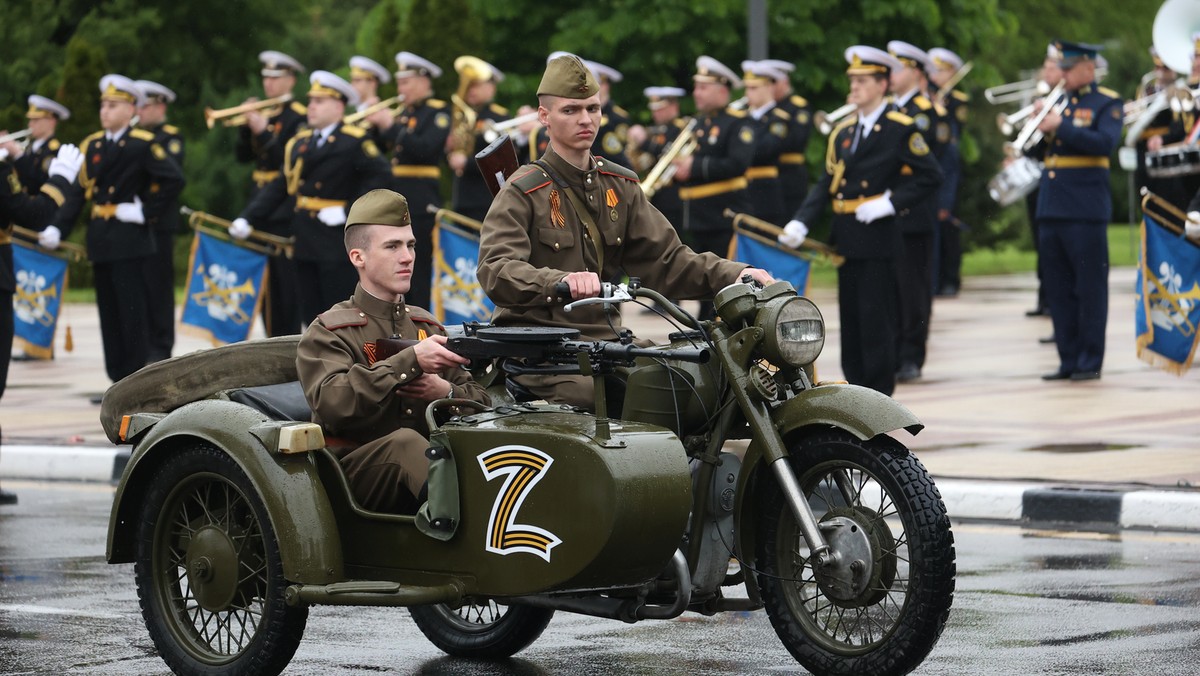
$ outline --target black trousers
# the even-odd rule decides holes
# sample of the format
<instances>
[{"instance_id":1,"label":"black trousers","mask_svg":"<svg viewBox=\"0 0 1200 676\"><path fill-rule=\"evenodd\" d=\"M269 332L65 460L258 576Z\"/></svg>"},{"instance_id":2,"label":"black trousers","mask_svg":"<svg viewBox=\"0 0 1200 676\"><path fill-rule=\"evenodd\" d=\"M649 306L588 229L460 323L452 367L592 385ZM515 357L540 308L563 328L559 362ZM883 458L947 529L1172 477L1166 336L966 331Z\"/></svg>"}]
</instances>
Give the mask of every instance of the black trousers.
<instances>
[{"instance_id":1,"label":"black trousers","mask_svg":"<svg viewBox=\"0 0 1200 676\"><path fill-rule=\"evenodd\" d=\"M306 326L314 320L316 316L328 310L335 304L349 299L353 294L358 281L358 272L346 257L339 260L296 261L298 280L297 287L301 321Z\"/></svg>"},{"instance_id":2,"label":"black trousers","mask_svg":"<svg viewBox=\"0 0 1200 676\"><path fill-rule=\"evenodd\" d=\"M935 259L935 237L933 232L903 233L901 253L896 262L899 305L898 360L901 365L912 364L919 368L924 366L933 299L932 269Z\"/></svg>"},{"instance_id":3,"label":"black trousers","mask_svg":"<svg viewBox=\"0 0 1200 676\"><path fill-rule=\"evenodd\" d=\"M420 213L410 208L410 216L417 249L413 264L413 272L409 291L405 296L406 304L428 309L432 307L431 300L432 277L438 252L434 251L433 242L434 215L422 209Z\"/></svg>"},{"instance_id":4,"label":"black trousers","mask_svg":"<svg viewBox=\"0 0 1200 676\"><path fill-rule=\"evenodd\" d=\"M1108 277L1109 267L1106 222L1042 220L1039 224L1041 249L1040 254L1046 263L1044 280L1060 363L1059 371L1063 373L1099 372L1103 365L1108 308Z\"/></svg>"},{"instance_id":5,"label":"black trousers","mask_svg":"<svg viewBox=\"0 0 1200 676\"><path fill-rule=\"evenodd\" d=\"M157 251L145 259L145 283L148 293L147 300L149 345L148 350L148 361L152 362L170 358L175 340L175 316L174 271L173 257L174 253L174 232L156 229L152 231Z\"/></svg>"},{"instance_id":6,"label":"black trousers","mask_svg":"<svg viewBox=\"0 0 1200 676\"><path fill-rule=\"evenodd\" d=\"M268 292L263 306L262 313L267 335L273 337L300 333L304 328L301 323L297 292L298 278L296 262L283 256L273 256L268 259Z\"/></svg>"},{"instance_id":7,"label":"black trousers","mask_svg":"<svg viewBox=\"0 0 1200 676\"><path fill-rule=\"evenodd\" d=\"M890 258L848 259L838 270L838 297L841 327L842 369L848 382L871 388L890 396L894 391L897 366L896 350L897 316L897 275L894 261Z\"/></svg>"},{"instance_id":8,"label":"black trousers","mask_svg":"<svg viewBox=\"0 0 1200 676\"><path fill-rule=\"evenodd\" d=\"M146 257L93 264L94 280L106 371L110 379L115 382L147 365L149 350L149 331L148 290L145 284Z\"/></svg>"},{"instance_id":9,"label":"black trousers","mask_svg":"<svg viewBox=\"0 0 1200 676\"><path fill-rule=\"evenodd\" d=\"M1046 294L1043 264L1043 257L1041 252L1042 246L1039 233L1039 225L1036 215L1038 195L1038 190L1035 190L1026 197L1026 207L1031 230L1031 235L1035 253L1035 268L1038 281L1037 304L1037 309L1044 309L1049 307Z\"/></svg>"},{"instance_id":10,"label":"black trousers","mask_svg":"<svg viewBox=\"0 0 1200 676\"><path fill-rule=\"evenodd\" d=\"M14 291L0 291L0 399L3 396L6 386L11 357L11 353L15 330L13 305Z\"/></svg>"}]
</instances>

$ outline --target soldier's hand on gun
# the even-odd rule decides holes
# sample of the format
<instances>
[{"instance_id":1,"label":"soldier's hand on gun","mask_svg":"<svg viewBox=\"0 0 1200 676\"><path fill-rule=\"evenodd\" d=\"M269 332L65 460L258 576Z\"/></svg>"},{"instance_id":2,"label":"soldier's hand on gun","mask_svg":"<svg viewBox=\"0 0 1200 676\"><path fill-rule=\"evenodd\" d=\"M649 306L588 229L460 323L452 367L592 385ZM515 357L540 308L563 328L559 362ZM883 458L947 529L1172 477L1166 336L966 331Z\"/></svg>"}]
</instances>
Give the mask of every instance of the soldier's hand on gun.
<instances>
[{"instance_id":1,"label":"soldier's hand on gun","mask_svg":"<svg viewBox=\"0 0 1200 676\"><path fill-rule=\"evenodd\" d=\"M39 245L46 249L51 250L57 249L61 242L61 233L60 229L53 225L49 225L41 231L38 236L38 241Z\"/></svg>"},{"instance_id":2,"label":"soldier's hand on gun","mask_svg":"<svg viewBox=\"0 0 1200 676\"><path fill-rule=\"evenodd\" d=\"M1186 236L1192 239L1200 239L1200 211L1187 212L1187 219L1185 223L1185 232Z\"/></svg>"},{"instance_id":3,"label":"soldier's hand on gun","mask_svg":"<svg viewBox=\"0 0 1200 676\"><path fill-rule=\"evenodd\" d=\"M254 230L245 218L237 218L232 222L228 228L229 235L233 238L239 240L246 240Z\"/></svg>"},{"instance_id":4,"label":"soldier's hand on gun","mask_svg":"<svg viewBox=\"0 0 1200 676\"><path fill-rule=\"evenodd\" d=\"M855 211L855 216L858 221L864 223L870 223L886 217L895 215L896 211L888 195L887 195L865 202L857 207Z\"/></svg>"},{"instance_id":5,"label":"soldier's hand on gun","mask_svg":"<svg viewBox=\"0 0 1200 676\"><path fill-rule=\"evenodd\" d=\"M317 213L317 217L324 225L332 227L340 227L346 222L347 216L344 206L331 206L320 209Z\"/></svg>"},{"instance_id":6,"label":"soldier's hand on gun","mask_svg":"<svg viewBox=\"0 0 1200 676\"><path fill-rule=\"evenodd\" d=\"M115 216L117 220L128 223L139 224L144 224L145 220L142 203L139 197L135 196L133 202L119 203L116 208Z\"/></svg>"},{"instance_id":7,"label":"soldier's hand on gun","mask_svg":"<svg viewBox=\"0 0 1200 676\"><path fill-rule=\"evenodd\" d=\"M784 227L783 232L776 238L780 243L791 248L797 248L801 246L808 233L808 228L804 223L797 220L792 220Z\"/></svg>"},{"instance_id":8,"label":"soldier's hand on gun","mask_svg":"<svg viewBox=\"0 0 1200 676\"><path fill-rule=\"evenodd\" d=\"M453 367L467 364L470 360L451 351L445 347L447 337L439 335L433 335L418 342L413 348L418 364L426 374L438 373Z\"/></svg>"},{"instance_id":9,"label":"soldier's hand on gun","mask_svg":"<svg viewBox=\"0 0 1200 676\"><path fill-rule=\"evenodd\" d=\"M61 176L70 183L74 182L83 163L85 157L78 147L72 144L64 144L59 149L58 153L49 165L48 172L49 176Z\"/></svg>"},{"instance_id":10,"label":"soldier's hand on gun","mask_svg":"<svg viewBox=\"0 0 1200 676\"><path fill-rule=\"evenodd\" d=\"M597 274L593 272L572 272L563 277L561 281L567 284L570 290L570 295L573 300L579 300L585 298L590 298L599 296L601 289L601 283Z\"/></svg>"},{"instance_id":11,"label":"soldier's hand on gun","mask_svg":"<svg viewBox=\"0 0 1200 676\"><path fill-rule=\"evenodd\" d=\"M425 373L416 379L396 389L402 396L426 401L432 401L451 396L452 390L452 384L438 374L432 373Z\"/></svg>"}]
</instances>

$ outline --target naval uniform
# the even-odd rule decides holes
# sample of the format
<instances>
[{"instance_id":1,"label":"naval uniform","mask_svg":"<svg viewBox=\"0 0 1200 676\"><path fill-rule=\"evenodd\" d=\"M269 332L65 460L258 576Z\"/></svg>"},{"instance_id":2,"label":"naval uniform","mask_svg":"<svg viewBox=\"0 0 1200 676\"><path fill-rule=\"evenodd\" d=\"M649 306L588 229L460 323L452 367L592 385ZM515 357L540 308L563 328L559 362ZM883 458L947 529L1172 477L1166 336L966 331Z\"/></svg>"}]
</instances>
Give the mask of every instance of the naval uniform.
<instances>
[{"instance_id":1,"label":"naval uniform","mask_svg":"<svg viewBox=\"0 0 1200 676\"><path fill-rule=\"evenodd\" d=\"M630 158L626 155L625 150L630 119L628 112L610 100L601 107L601 119L591 151L595 155L611 162L627 168L633 168Z\"/></svg>"},{"instance_id":2,"label":"naval uniform","mask_svg":"<svg viewBox=\"0 0 1200 676\"><path fill-rule=\"evenodd\" d=\"M943 182L937 193L938 225L934 288L935 292L942 295L955 295L961 286L962 240L962 225L954 215L962 172L962 163L959 142L963 128L967 121L969 96L962 92L951 90L945 101L945 124L938 127L939 161L943 174Z\"/></svg>"},{"instance_id":3,"label":"naval uniform","mask_svg":"<svg viewBox=\"0 0 1200 676\"><path fill-rule=\"evenodd\" d=\"M241 215L252 225L267 221L283 205L294 205L289 228L295 238L293 259L298 273L297 296L301 321L307 323L334 303L350 294L357 283L357 272L349 261L345 248L342 224L327 225L317 218L322 208L339 206L346 210L356 198L372 189L386 187L391 178L388 164L363 128L339 123L323 140L317 130L303 129L289 140L284 155L282 174L266 184Z\"/></svg>"},{"instance_id":4,"label":"naval uniform","mask_svg":"<svg viewBox=\"0 0 1200 676\"><path fill-rule=\"evenodd\" d=\"M151 295L147 299L149 318L149 361L153 362L170 358L175 338L175 282L174 251L175 235L181 226L178 199L157 207L161 215L151 233L155 240L156 252L146 260L146 286ZM156 143L163 148L179 167L183 168L185 148L179 129L173 125L163 124L146 130L154 134ZM153 182L150 187L151 196L157 196L161 188Z\"/></svg>"},{"instance_id":5,"label":"naval uniform","mask_svg":"<svg viewBox=\"0 0 1200 676\"><path fill-rule=\"evenodd\" d=\"M580 328L583 340L613 340L621 328L620 312L610 312L600 305L588 305L564 312L565 299L556 296L555 285L571 272L594 271L603 280L611 279L623 271L669 297L686 299L707 298L736 279L747 266L707 253L696 253L683 244L670 224L647 200L633 171L594 157L591 170L577 169L550 148L539 163L522 168L503 186L485 220L480 245L478 277L484 290L496 305L495 325L570 327ZM519 380L540 397L590 408L593 404L593 389L589 378L575 376L526 376ZM598 252L588 227L576 212L567 190L572 191L594 221L602 243Z\"/></svg>"},{"instance_id":6,"label":"naval uniform","mask_svg":"<svg viewBox=\"0 0 1200 676\"><path fill-rule=\"evenodd\" d=\"M783 193L784 215L791 215L797 211L807 195L809 179L809 174L806 164L806 152L812 128L811 112L807 98L793 94L777 101L777 106L789 116L787 134L780 149L779 164L780 182Z\"/></svg>"},{"instance_id":7,"label":"naval uniform","mask_svg":"<svg viewBox=\"0 0 1200 676\"><path fill-rule=\"evenodd\" d=\"M482 134L488 120L494 123L509 120L507 108L492 103L477 109L476 128L474 134L475 144L473 150L467 154L467 159L461 176L456 175L453 180L452 191L453 210L471 219L482 221L492 203L492 195L474 158L477 153L485 149L488 143Z\"/></svg>"},{"instance_id":8,"label":"naval uniform","mask_svg":"<svg viewBox=\"0 0 1200 676\"><path fill-rule=\"evenodd\" d=\"M1112 206L1109 179L1109 158L1119 141L1123 126L1123 103L1116 91L1092 83L1069 93L1068 103L1062 114L1062 125L1045 139L1045 165L1039 186L1037 212L1040 240L1039 253L1043 260L1046 289L1060 362L1058 375L1099 374L1103 364L1108 307L1108 259L1107 226L1111 220Z\"/></svg>"},{"instance_id":9,"label":"naval uniform","mask_svg":"<svg viewBox=\"0 0 1200 676\"><path fill-rule=\"evenodd\" d=\"M647 127L647 139L642 149L645 157L650 160L644 170L649 171L658 161L663 154L675 141L688 123L688 118L676 118L668 123ZM677 230L682 229L683 217L683 206L679 196L679 187L673 180L657 190L650 201Z\"/></svg>"},{"instance_id":10,"label":"naval uniform","mask_svg":"<svg viewBox=\"0 0 1200 676\"><path fill-rule=\"evenodd\" d=\"M414 513L421 504L423 486L428 474L427 450L429 430L425 422L426 401L405 397L396 389L424 375L412 347L384 359L375 358L374 340L393 337L417 341L431 335L445 335L444 329L427 311L401 302L395 303L374 297L358 285L351 298L318 315L302 336L297 348L297 372L315 421L334 437L329 445L338 456L357 502L365 508L376 512ZM487 393L461 367L439 374L452 384L446 395L490 404Z\"/></svg>"},{"instance_id":11,"label":"naval uniform","mask_svg":"<svg viewBox=\"0 0 1200 676\"><path fill-rule=\"evenodd\" d=\"M428 211L428 206L441 207L440 191L441 161L445 154L445 147L452 120L450 110L445 101L429 98L405 106L390 129L382 133L384 153L390 153L392 180L389 187L407 198L418 254L414 260L411 288L406 295L407 302L419 307L430 307L431 281L434 268L433 233L434 215Z\"/></svg>"},{"instance_id":12,"label":"naval uniform","mask_svg":"<svg viewBox=\"0 0 1200 676\"><path fill-rule=\"evenodd\" d=\"M788 137L791 116L772 101L761 113L754 111L748 111L747 125L753 128L755 144L751 165L745 175L748 182L748 211L751 215L781 227L786 222L783 186L780 176L780 159L784 143Z\"/></svg>"},{"instance_id":13,"label":"naval uniform","mask_svg":"<svg viewBox=\"0 0 1200 676\"><path fill-rule=\"evenodd\" d=\"M894 217L885 217L870 223L860 223L855 216L856 207L891 190L891 200L897 212L914 207L931 195L940 181L940 171L924 138L908 116L892 111L881 114L871 129L852 151L858 126L858 115L844 120L829 136L823 173L794 218L806 224L816 223L827 203L833 205L832 244L847 261L837 270L843 370L848 382L869 387L890 395L894 389L896 372L897 286L895 259L901 252L900 232Z\"/></svg>"},{"instance_id":14,"label":"naval uniform","mask_svg":"<svg viewBox=\"0 0 1200 676\"><path fill-rule=\"evenodd\" d=\"M252 182L248 202L252 202L267 184L280 176L286 145L306 121L307 107L299 101L291 101L279 113L269 119L263 132L254 135L246 125L239 130L235 151L238 162L253 164ZM279 254L268 259L268 291L261 310L268 337L298 333L303 329L297 297L298 273L294 262ZM271 234L283 237L291 237L292 204L286 201L279 204L275 210L253 226Z\"/></svg>"},{"instance_id":15,"label":"naval uniform","mask_svg":"<svg viewBox=\"0 0 1200 676\"><path fill-rule=\"evenodd\" d=\"M12 162L17 176L29 194L34 195L39 193L43 184L48 180L49 164L56 156L61 144L57 138L51 136L46 139L33 141L25 153ZM53 223L43 223L34 228L38 230Z\"/></svg>"}]
</instances>

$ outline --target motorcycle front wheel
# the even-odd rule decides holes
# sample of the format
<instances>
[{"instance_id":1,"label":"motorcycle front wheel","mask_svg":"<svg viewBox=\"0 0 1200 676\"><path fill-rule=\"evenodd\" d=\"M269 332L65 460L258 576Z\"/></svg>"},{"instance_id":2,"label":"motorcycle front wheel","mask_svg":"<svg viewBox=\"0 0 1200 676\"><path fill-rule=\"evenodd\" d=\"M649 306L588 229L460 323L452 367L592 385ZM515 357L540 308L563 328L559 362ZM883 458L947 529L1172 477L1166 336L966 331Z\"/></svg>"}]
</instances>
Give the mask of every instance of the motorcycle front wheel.
<instances>
[{"instance_id":1,"label":"motorcycle front wheel","mask_svg":"<svg viewBox=\"0 0 1200 676\"><path fill-rule=\"evenodd\" d=\"M905 674L919 665L933 648L948 618L955 584L955 553L949 519L938 491L924 466L896 441L883 435L864 443L846 432L835 430L801 438L790 447L790 463L825 538L837 556L824 566L814 558L777 480L766 472L758 488L757 581L770 621L787 649L802 666L817 674Z\"/></svg>"},{"instance_id":2,"label":"motorcycle front wheel","mask_svg":"<svg viewBox=\"0 0 1200 676\"><path fill-rule=\"evenodd\" d=\"M451 656L484 659L507 658L527 647L543 633L554 614L554 610L517 605L501 605L492 600L480 605L466 605L456 608L441 604L411 607L410 611L412 618L424 635L437 647Z\"/></svg>"}]
</instances>

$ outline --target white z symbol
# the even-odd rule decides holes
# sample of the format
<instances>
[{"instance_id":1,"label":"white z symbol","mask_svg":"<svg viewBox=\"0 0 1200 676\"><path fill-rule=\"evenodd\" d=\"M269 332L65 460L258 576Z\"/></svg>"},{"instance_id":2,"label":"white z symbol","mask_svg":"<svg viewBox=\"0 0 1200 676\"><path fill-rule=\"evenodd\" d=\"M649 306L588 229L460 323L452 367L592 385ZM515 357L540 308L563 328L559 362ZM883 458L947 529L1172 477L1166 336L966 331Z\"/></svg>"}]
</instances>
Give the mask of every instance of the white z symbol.
<instances>
[{"instance_id":1,"label":"white z symbol","mask_svg":"<svg viewBox=\"0 0 1200 676\"><path fill-rule=\"evenodd\" d=\"M551 549L561 543L561 539L544 529L533 526L514 523L521 506L532 489L543 477L553 462L552 458L539 450L525 446L512 445L495 448L482 454L477 458L486 480L490 482L502 476L507 477L495 500L488 522L485 537L487 551L503 555L520 552L534 554L549 562Z\"/></svg>"}]
</instances>

